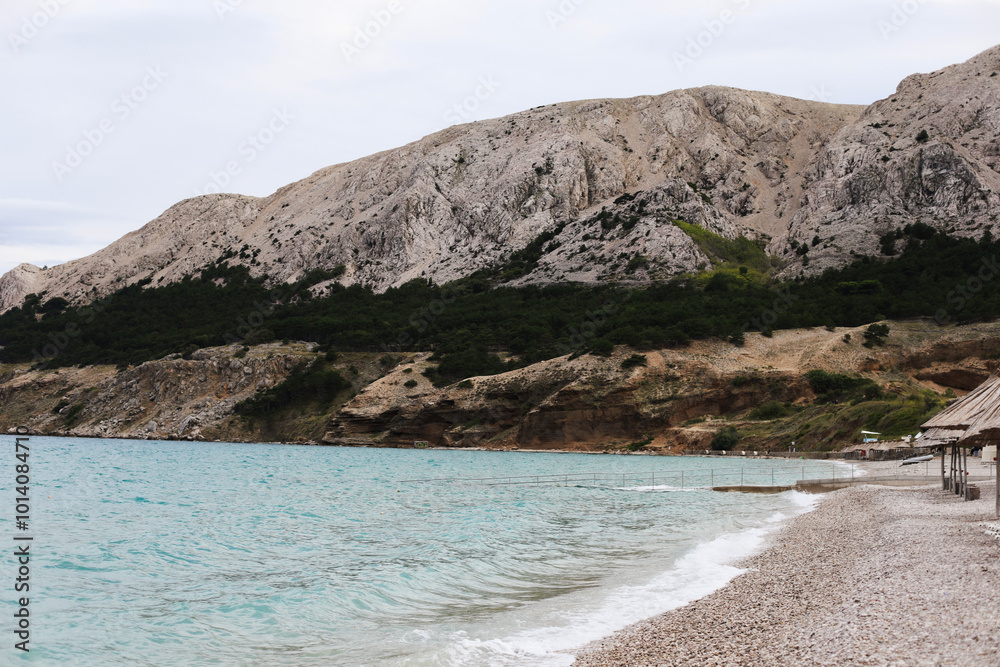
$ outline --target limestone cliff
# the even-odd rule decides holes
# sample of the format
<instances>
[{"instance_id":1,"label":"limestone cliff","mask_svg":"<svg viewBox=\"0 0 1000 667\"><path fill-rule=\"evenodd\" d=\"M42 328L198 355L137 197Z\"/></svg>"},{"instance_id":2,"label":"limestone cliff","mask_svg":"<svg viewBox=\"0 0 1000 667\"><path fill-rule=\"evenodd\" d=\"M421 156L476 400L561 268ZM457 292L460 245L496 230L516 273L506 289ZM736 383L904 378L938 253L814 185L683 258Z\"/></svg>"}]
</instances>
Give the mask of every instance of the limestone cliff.
<instances>
[{"instance_id":1,"label":"limestone cliff","mask_svg":"<svg viewBox=\"0 0 1000 667\"><path fill-rule=\"evenodd\" d=\"M960 65L906 78L894 95L867 108L858 121L843 127L824 143L802 174L802 206L792 217L786 239L811 247L809 272L841 264L850 254L879 255L879 236L918 220L953 235L979 237L987 230L996 231L1000 212L1000 47L995 47ZM778 237L771 246L772 252L793 256L785 237Z\"/></svg>"},{"instance_id":2,"label":"limestone cliff","mask_svg":"<svg viewBox=\"0 0 1000 667\"><path fill-rule=\"evenodd\" d=\"M544 232L556 232L536 269L521 282L620 280L628 260L642 255L642 267L627 278L642 281L695 270L708 261L691 239L670 223L679 217L730 238L745 235L769 241L769 252L789 259L788 273L813 272L881 251L880 235L919 220L958 235L977 235L996 227L1000 208L1000 50L998 46L960 65L905 79L895 94L866 108L805 101L715 86L628 99L573 102L542 107L498 119L452 127L401 148L326 168L263 199L221 193L178 203L154 221L89 257L45 270L23 265L0 279L0 311L19 304L27 293L44 293L83 302L148 277L156 285L175 280L224 256L278 282L298 279L308 268L346 266L343 283L362 283L380 290L422 276L441 283L500 262ZM604 210L626 222L604 230L597 215Z\"/></svg>"},{"instance_id":3,"label":"limestone cliff","mask_svg":"<svg viewBox=\"0 0 1000 667\"><path fill-rule=\"evenodd\" d=\"M364 389L335 415L323 442L336 445L412 446L417 441L437 446L545 449L600 449L648 439L652 448L705 449L719 425L684 427L689 421L730 417L767 402L807 402L815 398L803 374L814 369L853 374L861 372L885 385L903 382L944 392L947 388L962 390L985 370L983 358L1000 350L1000 325L943 328L922 323L894 324L889 346L872 350L844 340L845 334L861 341L863 329L785 331L768 338L757 334L748 336L746 347L738 348L723 342L698 342L685 349L645 353L646 366L622 368L632 351L619 348L613 357L561 357L502 375L474 379L442 389L435 389L419 374L429 363L421 354ZM416 387L405 382L418 377Z\"/></svg>"},{"instance_id":4,"label":"limestone cliff","mask_svg":"<svg viewBox=\"0 0 1000 667\"><path fill-rule=\"evenodd\" d=\"M641 255L651 260L647 273L659 278L694 270L708 261L691 240L670 223L679 217L728 237L780 233L800 206L799 179L788 177L804 167L825 139L860 116L862 108L817 103L725 88L711 87L623 100L600 100L552 105L501 118L448 129L404 147L325 169L264 199L232 195L209 195L180 203L149 224L90 257L46 270L20 270L21 278L0 293L0 310L17 305L26 293L41 292L82 302L147 277L154 286L175 280L225 255L279 281L294 280L309 268L346 266L345 283L362 283L380 290L421 276L442 283L499 262L544 232L561 229L529 282L565 280L595 281L620 275L619 260ZM605 234L596 216L604 208L628 221L613 233ZM615 199L642 191L641 207Z\"/></svg>"}]
</instances>

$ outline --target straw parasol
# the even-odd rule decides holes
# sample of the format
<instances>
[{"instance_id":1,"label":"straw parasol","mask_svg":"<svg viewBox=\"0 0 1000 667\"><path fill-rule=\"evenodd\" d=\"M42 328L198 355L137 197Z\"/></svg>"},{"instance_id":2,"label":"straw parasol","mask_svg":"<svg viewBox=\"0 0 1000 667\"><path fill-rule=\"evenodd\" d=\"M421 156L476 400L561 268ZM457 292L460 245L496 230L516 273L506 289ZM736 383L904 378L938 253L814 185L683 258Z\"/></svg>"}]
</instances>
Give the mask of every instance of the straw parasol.
<instances>
[{"instance_id":1,"label":"straw parasol","mask_svg":"<svg viewBox=\"0 0 1000 667\"><path fill-rule=\"evenodd\" d=\"M971 393L954 403L923 425L924 437L942 448L942 477L945 488L965 492L968 499L968 467L964 451L971 448L1000 444L1000 364L991 361L987 366L990 372L988 379ZM952 479L950 483L945 478L944 447L951 447L952 469ZM1000 517L1000 467L998 465L997 512Z\"/></svg>"},{"instance_id":2,"label":"straw parasol","mask_svg":"<svg viewBox=\"0 0 1000 667\"><path fill-rule=\"evenodd\" d=\"M927 432L926 437L951 437L960 432L959 441L966 440L973 434L978 435L994 429L1000 430L1000 375L997 375L997 364L993 363L990 367L991 375L987 380L972 392L954 403L922 426ZM973 446L971 443L965 446Z\"/></svg>"}]
</instances>

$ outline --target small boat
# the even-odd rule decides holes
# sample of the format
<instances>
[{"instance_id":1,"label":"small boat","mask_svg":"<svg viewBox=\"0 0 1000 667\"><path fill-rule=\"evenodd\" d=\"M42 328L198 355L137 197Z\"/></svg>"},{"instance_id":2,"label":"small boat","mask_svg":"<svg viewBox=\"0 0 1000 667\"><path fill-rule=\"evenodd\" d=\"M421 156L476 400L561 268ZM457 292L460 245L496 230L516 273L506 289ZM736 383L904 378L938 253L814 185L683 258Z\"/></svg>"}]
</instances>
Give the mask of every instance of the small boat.
<instances>
[{"instance_id":1,"label":"small boat","mask_svg":"<svg viewBox=\"0 0 1000 667\"><path fill-rule=\"evenodd\" d=\"M926 455L907 459L901 462L901 466L912 465L929 461L935 457L932 455Z\"/></svg>"}]
</instances>

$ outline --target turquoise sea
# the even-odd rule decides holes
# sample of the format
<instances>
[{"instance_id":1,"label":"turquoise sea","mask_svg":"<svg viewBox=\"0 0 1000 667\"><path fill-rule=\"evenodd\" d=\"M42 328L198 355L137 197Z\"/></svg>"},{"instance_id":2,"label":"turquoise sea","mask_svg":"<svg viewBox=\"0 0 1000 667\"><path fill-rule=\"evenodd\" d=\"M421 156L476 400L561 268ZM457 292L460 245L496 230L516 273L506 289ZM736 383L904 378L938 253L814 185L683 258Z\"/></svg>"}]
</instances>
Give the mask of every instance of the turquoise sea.
<instances>
[{"instance_id":1,"label":"turquoise sea","mask_svg":"<svg viewBox=\"0 0 1000 667\"><path fill-rule=\"evenodd\" d=\"M789 482L806 473L829 474L833 463L570 454L329 448L269 445L31 438L31 653L13 650L14 508L14 437L3 437L0 464L4 553L0 604L5 611L1 664L78 665L498 665L570 665L569 651L638 620L674 608L722 586L739 572L730 563L760 547L769 531L812 506L813 497L792 492L775 495L724 494L698 488L699 470L729 468ZM623 480L606 486L404 482L409 479L504 477L553 474L612 473ZM637 481L655 470L661 476L653 484ZM687 472L683 489L670 474Z\"/></svg>"}]
</instances>

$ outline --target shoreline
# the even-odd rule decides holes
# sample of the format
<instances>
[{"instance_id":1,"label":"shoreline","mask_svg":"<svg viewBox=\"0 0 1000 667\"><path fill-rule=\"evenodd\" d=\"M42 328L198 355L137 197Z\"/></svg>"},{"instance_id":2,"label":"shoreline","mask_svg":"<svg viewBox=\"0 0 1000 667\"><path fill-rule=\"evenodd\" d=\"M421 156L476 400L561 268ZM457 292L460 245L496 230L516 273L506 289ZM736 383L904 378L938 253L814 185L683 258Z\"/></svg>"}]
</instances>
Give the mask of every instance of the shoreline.
<instances>
[{"instance_id":1,"label":"shoreline","mask_svg":"<svg viewBox=\"0 0 1000 667\"><path fill-rule=\"evenodd\" d=\"M694 450L677 452L650 450L646 451L613 450L582 447L550 448L488 447L450 447L446 446L418 447L403 445L353 445L335 444L313 441L264 441L201 439L197 438L176 438L132 437L108 435L81 435L65 433L44 433L33 431L22 433L10 429L0 435L8 437L58 438L92 440L114 440L142 442L186 443L209 444L234 444L317 447L353 449L376 449L430 451L461 451L478 452L584 454L616 456L637 456L671 458L677 457L716 458L723 460L759 460L763 459L778 460L834 461L861 464L875 463L867 460L847 458L848 452L840 450L827 452L806 451L798 452L775 452L769 451L740 454L734 451L722 453L711 450ZM889 464L902 459L892 459Z\"/></svg>"},{"instance_id":2,"label":"shoreline","mask_svg":"<svg viewBox=\"0 0 1000 667\"><path fill-rule=\"evenodd\" d=\"M722 588L683 607L640 622L574 651L574 667L631 667L661 665L829 665L1000 664L1000 635L996 634L995 619L1000 618L1000 599L994 593L1000 580L1000 542L979 523L994 520L994 482L981 483L983 500L968 502L941 490L940 484L906 488L861 486L825 493L814 510L794 518L772 536L762 552L734 564L745 571Z\"/></svg>"}]
</instances>

